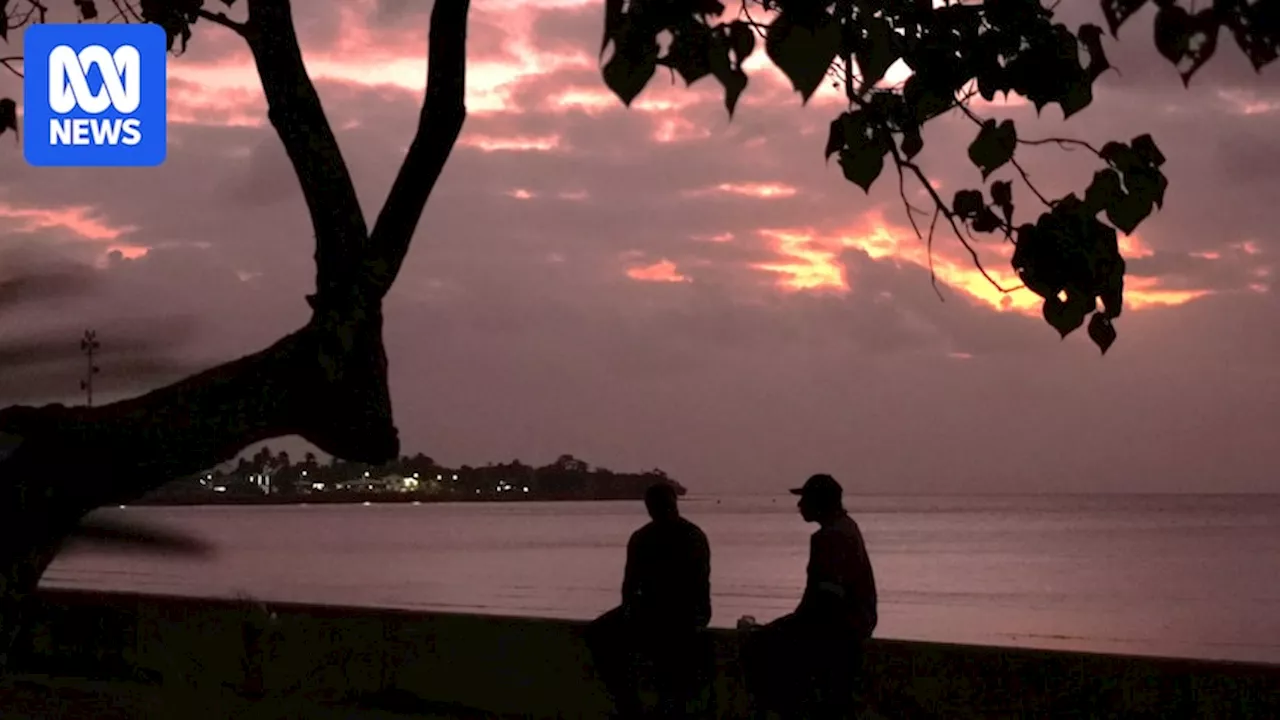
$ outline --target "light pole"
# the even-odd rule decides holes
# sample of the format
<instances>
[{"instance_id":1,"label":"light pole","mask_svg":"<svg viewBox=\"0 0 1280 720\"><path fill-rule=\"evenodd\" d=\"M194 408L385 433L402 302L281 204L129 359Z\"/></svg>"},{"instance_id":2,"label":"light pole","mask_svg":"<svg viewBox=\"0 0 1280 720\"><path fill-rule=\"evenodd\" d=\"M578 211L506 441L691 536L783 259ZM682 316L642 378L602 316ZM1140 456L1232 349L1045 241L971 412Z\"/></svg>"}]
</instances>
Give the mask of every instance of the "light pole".
<instances>
[{"instance_id":1,"label":"light pole","mask_svg":"<svg viewBox=\"0 0 1280 720\"><path fill-rule=\"evenodd\" d=\"M80 382L81 389L85 391L87 396L87 406L91 408L93 400L93 378L101 369L94 364L94 355L100 349L100 345L96 338L96 333L92 330L86 330L80 342L81 352L87 356L87 365L86 378Z\"/></svg>"}]
</instances>

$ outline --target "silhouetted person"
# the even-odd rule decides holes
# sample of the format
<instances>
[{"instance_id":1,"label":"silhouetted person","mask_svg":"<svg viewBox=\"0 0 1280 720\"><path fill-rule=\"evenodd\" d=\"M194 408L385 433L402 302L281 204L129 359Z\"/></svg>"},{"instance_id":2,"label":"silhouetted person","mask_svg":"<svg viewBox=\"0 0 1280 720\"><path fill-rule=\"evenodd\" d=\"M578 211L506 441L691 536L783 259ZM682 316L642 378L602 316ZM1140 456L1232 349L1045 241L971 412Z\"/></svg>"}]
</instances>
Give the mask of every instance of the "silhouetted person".
<instances>
[{"instance_id":1,"label":"silhouetted person","mask_svg":"<svg viewBox=\"0 0 1280 720\"><path fill-rule=\"evenodd\" d=\"M856 717L855 684L861 671L863 645L877 625L877 596L873 571L859 527L843 507L841 486L828 474L810 476L802 488L790 491L800 497L798 507L804 520L821 526L811 535L806 587L796 611L750 633L743 652L746 679L757 712L773 711L787 718L801 717L831 720Z\"/></svg>"},{"instance_id":2,"label":"silhouetted person","mask_svg":"<svg viewBox=\"0 0 1280 720\"><path fill-rule=\"evenodd\" d=\"M705 679L704 654L699 629L707 627L711 616L709 543L702 530L679 514L676 491L669 483L657 483L646 490L645 502L651 521L633 533L628 544L621 605L596 619L587 630L587 641L600 677L611 695L619 715L627 719L642 714L638 691L641 672L646 665L660 702L659 714L670 717L684 717L695 714L691 706Z\"/></svg>"}]
</instances>

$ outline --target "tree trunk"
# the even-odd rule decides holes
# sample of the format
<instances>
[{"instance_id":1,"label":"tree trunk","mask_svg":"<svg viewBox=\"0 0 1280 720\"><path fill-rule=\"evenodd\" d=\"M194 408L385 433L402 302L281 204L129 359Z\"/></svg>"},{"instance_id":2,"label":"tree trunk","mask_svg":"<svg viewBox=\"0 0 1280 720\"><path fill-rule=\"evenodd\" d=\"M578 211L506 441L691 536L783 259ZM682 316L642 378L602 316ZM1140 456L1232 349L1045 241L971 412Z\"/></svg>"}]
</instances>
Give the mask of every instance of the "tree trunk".
<instances>
[{"instance_id":1,"label":"tree trunk","mask_svg":"<svg viewBox=\"0 0 1280 720\"><path fill-rule=\"evenodd\" d=\"M399 271L422 211L463 126L468 0L435 0L430 19L427 89L415 137L372 231L367 228L346 166L302 59L288 0L248 0L248 21L238 24L202 9L198 14L242 35L252 51L267 101L268 116L295 167L316 235L316 293L308 298L314 312L310 323L260 352L217 367L142 396L100 407L22 406L0 409L0 665L17 631L19 613L53 558L84 516L97 507L128 502L170 481L229 461L248 446L275 437L299 435L336 458L375 465L398 458L400 447L392 418L380 305Z\"/></svg>"}]
</instances>

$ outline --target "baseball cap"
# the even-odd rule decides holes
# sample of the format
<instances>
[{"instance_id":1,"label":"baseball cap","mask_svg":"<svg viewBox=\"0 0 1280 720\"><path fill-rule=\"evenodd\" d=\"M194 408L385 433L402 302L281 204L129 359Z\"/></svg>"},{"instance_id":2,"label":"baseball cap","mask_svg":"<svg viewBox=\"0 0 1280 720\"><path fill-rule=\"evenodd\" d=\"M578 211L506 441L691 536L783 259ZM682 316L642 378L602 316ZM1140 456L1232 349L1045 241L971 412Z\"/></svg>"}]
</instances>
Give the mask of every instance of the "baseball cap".
<instances>
[{"instance_id":1,"label":"baseball cap","mask_svg":"<svg viewBox=\"0 0 1280 720\"><path fill-rule=\"evenodd\" d=\"M808 478L802 487L789 490L792 494L817 499L839 501L842 496L842 487L834 478L827 474L816 474Z\"/></svg>"}]
</instances>

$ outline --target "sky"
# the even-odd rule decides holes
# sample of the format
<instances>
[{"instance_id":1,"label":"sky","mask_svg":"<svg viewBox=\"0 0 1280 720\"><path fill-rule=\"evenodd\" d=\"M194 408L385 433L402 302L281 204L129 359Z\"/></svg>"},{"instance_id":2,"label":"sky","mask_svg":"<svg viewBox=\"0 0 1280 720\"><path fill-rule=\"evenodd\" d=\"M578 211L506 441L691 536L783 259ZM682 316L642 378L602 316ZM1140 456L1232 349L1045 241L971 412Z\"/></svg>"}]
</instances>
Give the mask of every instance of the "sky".
<instances>
[{"instance_id":1,"label":"sky","mask_svg":"<svg viewBox=\"0 0 1280 720\"><path fill-rule=\"evenodd\" d=\"M518 460L543 465L564 452L621 472L660 467L697 493L782 492L815 471L833 473L850 493L1263 492L1280 490L1270 454L1280 422L1280 307L1273 284L1280 222L1280 70L1255 74L1228 36L1188 90L1151 44L1153 7L1137 15L1107 47L1116 72L1099 81L1092 106L1065 124L1056 105L1040 115L1020 100L974 106L983 116L1015 119L1022 137L1069 136L1100 143L1151 133L1168 158L1166 206L1121 243L1131 271L1118 341L1104 358L1081 331L1063 340L1040 319L1038 299L1025 289L1006 295L985 284L954 237L940 234L932 250L942 301L930 285L927 250L912 232L889 170L868 196L822 160L828 124L842 109L836 93L825 89L806 106L758 48L748 64L752 81L731 121L712 78L688 88L660 72L629 110L606 90L597 67L604 8L597 0L474 0L469 33L468 120L429 205L385 312L393 403L405 453L424 452L449 465ZM293 171L271 127L248 50L232 32L204 23L183 56L169 59L169 159L158 168L65 169L28 167L16 142L0 136L0 277L44 263L75 262L92 269L92 290L82 297L44 301L0 314L0 339L47 338L67 342L66 362L0 376L0 403L80 402L77 340L84 327L96 327L104 348L95 401L123 398L262 348L306 322L314 278L312 233ZM379 208L413 132L426 73L427 2L309 0L296 17L303 50L369 216ZM964 152L977 129L962 116L932 122L920 160L944 197L982 181ZM1083 188L1097 166L1081 153L1034 147L1018 153L1036 184L1052 196ZM977 247L993 276L1012 287L1008 245L993 237ZM1069 3L1065 23L1103 22L1093 2ZM1014 182L1022 220L1038 214L1024 185ZM151 342L166 361L118 351ZM0 76L0 94L20 95L20 80Z\"/></svg>"}]
</instances>

